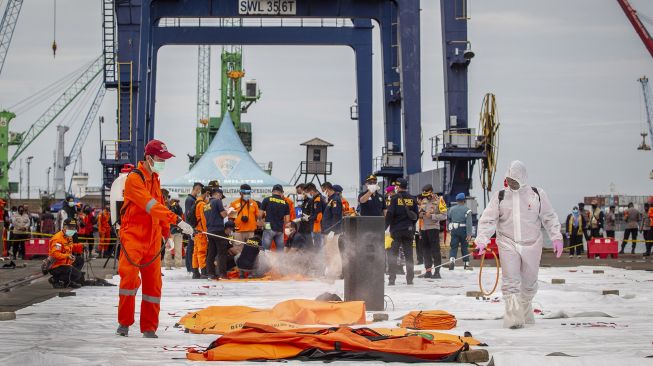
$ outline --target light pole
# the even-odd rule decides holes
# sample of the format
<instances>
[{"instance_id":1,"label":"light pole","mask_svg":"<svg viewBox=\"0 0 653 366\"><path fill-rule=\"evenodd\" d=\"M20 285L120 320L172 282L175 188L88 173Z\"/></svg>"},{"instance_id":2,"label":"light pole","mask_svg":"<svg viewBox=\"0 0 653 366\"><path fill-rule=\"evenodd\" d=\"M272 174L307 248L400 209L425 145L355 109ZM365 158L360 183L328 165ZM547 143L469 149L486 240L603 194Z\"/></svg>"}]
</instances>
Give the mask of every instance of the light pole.
<instances>
[{"instance_id":1,"label":"light pole","mask_svg":"<svg viewBox=\"0 0 653 366\"><path fill-rule=\"evenodd\" d=\"M46 181L47 183L47 187L46 194L48 197L50 193L49 192L50 187L49 180L50 175L51 171L51 167L48 167L47 172L46 170L47 175L47 179Z\"/></svg>"},{"instance_id":2,"label":"light pole","mask_svg":"<svg viewBox=\"0 0 653 366\"><path fill-rule=\"evenodd\" d=\"M27 198L29 201L30 197L30 169L31 163L33 159L33 156L29 156L28 158L27 156Z\"/></svg>"}]
</instances>

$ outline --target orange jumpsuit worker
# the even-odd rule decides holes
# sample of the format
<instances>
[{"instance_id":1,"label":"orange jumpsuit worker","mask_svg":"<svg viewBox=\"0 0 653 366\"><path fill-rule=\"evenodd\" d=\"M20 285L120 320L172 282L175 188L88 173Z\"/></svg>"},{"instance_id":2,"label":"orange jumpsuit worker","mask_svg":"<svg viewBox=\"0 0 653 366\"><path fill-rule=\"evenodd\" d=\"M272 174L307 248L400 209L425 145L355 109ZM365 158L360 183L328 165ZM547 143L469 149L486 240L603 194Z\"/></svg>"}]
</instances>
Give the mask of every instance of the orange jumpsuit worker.
<instances>
[{"instance_id":1,"label":"orange jumpsuit worker","mask_svg":"<svg viewBox=\"0 0 653 366\"><path fill-rule=\"evenodd\" d=\"M194 237L194 247L192 259L192 264L193 272L192 279L199 279L203 276L206 276L206 260L208 245L208 238L205 234L197 233ZM197 199L195 207L196 223L197 221L196 230L199 232L207 232L206 219L204 213L205 209L210 209L207 205L208 187L203 187L201 195Z\"/></svg>"},{"instance_id":2,"label":"orange jumpsuit worker","mask_svg":"<svg viewBox=\"0 0 653 366\"><path fill-rule=\"evenodd\" d=\"M73 254L73 250L79 252L83 250L82 244L73 244L73 237L77 231L77 220L74 218L68 218L64 220L62 230L58 232L50 239L49 246L49 257L56 259L48 271L52 276L49 280L50 284L55 288L67 288L65 287L77 288L81 287L83 282L83 274L76 268L72 266L76 258Z\"/></svg>"},{"instance_id":3,"label":"orange jumpsuit worker","mask_svg":"<svg viewBox=\"0 0 653 366\"><path fill-rule=\"evenodd\" d=\"M141 284L143 285L140 318L140 329L144 338L157 338L155 333L158 327L162 281L161 276L161 249L163 237L169 237L169 225L176 225L186 234L191 235L193 231L192 227L183 221L165 206L160 188L159 173L164 169L166 160L174 156L168 151L164 143L158 140L152 140L145 147L144 160L138 163L138 172L132 171L127 177L124 190L124 202L121 214L120 240L123 249L119 261L119 272L120 278L117 335L127 336L129 328L134 322L136 295Z\"/></svg>"},{"instance_id":4,"label":"orange jumpsuit worker","mask_svg":"<svg viewBox=\"0 0 653 366\"><path fill-rule=\"evenodd\" d=\"M100 214L98 218L98 230L100 239L100 243L98 247L98 250L103 258L109 247L111 237L110 214L109 208L105 207Z\"/></svg>"}]
</instances>

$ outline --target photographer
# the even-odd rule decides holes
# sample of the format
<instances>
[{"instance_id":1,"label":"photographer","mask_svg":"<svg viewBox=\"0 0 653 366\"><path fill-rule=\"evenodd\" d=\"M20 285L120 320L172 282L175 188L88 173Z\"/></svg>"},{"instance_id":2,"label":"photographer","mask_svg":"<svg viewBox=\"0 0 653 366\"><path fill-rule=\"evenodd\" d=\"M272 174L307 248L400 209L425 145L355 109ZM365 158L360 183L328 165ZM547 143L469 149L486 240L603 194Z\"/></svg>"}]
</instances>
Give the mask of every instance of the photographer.
<instances>
[{"instance_id":1,"label":"photographer","mask_svg":"<svg viewBox=\"0 0 653 366\"><path fill-rule=\"evenodd\" d=\"M255 231L257 227L257 221L260 217L260 213L258 205L255 201L251 199L251 187L247 184L240 185L240 197L232 202L228 210L229 214L229 218L235 218L236 232L234 236L236 240L245 242L246 241L255 235Z\"/></svg>"}]
</instances>

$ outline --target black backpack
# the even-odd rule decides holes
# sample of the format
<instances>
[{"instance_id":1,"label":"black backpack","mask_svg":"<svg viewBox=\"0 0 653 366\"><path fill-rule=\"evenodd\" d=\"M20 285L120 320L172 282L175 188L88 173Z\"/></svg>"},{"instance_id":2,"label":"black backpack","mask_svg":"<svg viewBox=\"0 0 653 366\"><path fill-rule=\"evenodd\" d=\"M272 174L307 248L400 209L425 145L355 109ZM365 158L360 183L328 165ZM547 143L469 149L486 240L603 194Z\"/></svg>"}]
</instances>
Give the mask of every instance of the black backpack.
<instances>
[{"instance_id":1,"label":"black backpack","mask_svg":"<svg viewBox=\"0 0 653 366\"><path fill-rule=\"evenodd\" d=\"M185 221L194 228L197 226L198 222L196 212L196 208L199 201L197 199L192 206L191 211L186 213L186 219Z\"/></svg>"}]
</instances>

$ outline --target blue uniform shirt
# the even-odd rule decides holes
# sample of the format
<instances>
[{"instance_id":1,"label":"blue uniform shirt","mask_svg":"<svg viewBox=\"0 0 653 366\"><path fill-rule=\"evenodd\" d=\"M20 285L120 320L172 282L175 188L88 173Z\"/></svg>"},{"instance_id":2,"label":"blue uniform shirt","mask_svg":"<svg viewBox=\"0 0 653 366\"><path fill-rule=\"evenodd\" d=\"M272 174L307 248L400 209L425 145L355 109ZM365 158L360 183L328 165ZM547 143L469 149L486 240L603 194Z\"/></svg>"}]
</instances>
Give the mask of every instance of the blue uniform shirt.
<instances>
[{"instance_id":1,"label":"blue uniform shirt","mask_svg":"<svg viewBox=\"0 0 653 366\"><path fill-rule=\"evenodd\" d=\"M468 207L463 204L457 204L448 210L448 217L449 223L465 224L466 228L467 236L472 236L472 212Z\"/></svg>"},{"instance_id":2,"label":"blue uniform shirt","mask_svg":"<svg viewBox=\"0 0 653 366\"><path fill-rule=\"evenodd\" d=\"M211 198L208 204L205 206L204 213L207 223L207 231L211 233L216 233L224 231L224 217L220 214L225 211L222 200L214 198Z\"/></svg>"}]
</instances>

